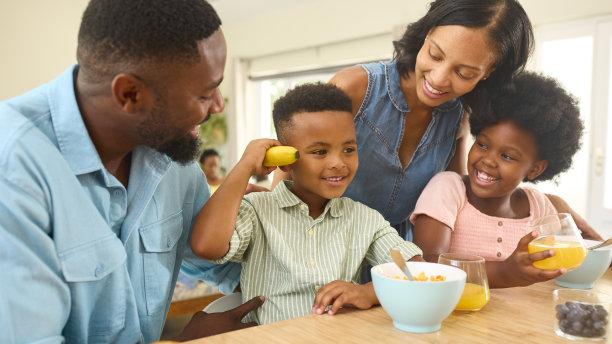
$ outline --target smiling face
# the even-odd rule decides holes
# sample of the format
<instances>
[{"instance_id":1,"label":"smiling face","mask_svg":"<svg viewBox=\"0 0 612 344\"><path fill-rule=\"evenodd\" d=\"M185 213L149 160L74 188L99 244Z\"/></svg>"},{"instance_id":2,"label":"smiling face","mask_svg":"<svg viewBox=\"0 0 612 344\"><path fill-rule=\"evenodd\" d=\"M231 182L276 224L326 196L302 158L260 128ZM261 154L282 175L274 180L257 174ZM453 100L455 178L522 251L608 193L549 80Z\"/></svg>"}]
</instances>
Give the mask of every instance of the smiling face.
<instances>
[{"instance_id":1,"label":"smiling face","mask_svg":"<svg viewBox=\"0 0 612 344\"><path fill-rule=\"evenodd\" d=\"M329 199L340 197L344 192L352 180L358 167L358 159L355 129L352 114L344 111L323 111L319 112L299 113L292 116L290 125L286 130L286 144L295 147L300 152L300 157L296 163L285 168L290 171L293 183L291 191L299 197L311 208L324 206Z\"/></svg>"},{"instance_id":2,"label":"smiling face","mask_svg":"<svg viewBox=\"0 0 612 344\"><path fill-rule=\"evenodd\" d=\"M414 74L416 82L417 96L420 102L431 108L470 92L480 80L486 77L493 71L492 67L495 61L495 48L489 42L488 35L484 29L474 29L456 25L436 27L430 32L417 56Z\"/></svg>"},{"instance_id":3,"label":"smiling face","mask_svg":"<svg viewBox=\"0 0 612 344\"><path fill-rule=\"evenodd\" d=\"M544 171L547 165L546 160L538 160L538 152L536 139L530 132L517 126L510 121L506 120L495 125L484 128L478 136L469 152L468 159L468 170L471 194L476 197L481 199L502 198L509 197L518 185L526 178L530 180L534 179Z\"/></svg>"},{"instance_id":4,"label":"smiling face","mask_svg":"<svg viewBox=\"0 0 612 344\"><path fill-rule=\"evenodd\" d=\"M176 162L187 163L194 159L198 151L198 142L199 125L208 119L211 114L218 113L224 109L225 103L218 87L222 80L226 57L226 45L223 33L219 30L209 37L203 40L198 44L201 57L199 61L193 64L169 66L155 82L159 87L153 87L154 103L148 115L139 125L139 132L145 144L167 155Z\"/></svg>"}]
</instances>

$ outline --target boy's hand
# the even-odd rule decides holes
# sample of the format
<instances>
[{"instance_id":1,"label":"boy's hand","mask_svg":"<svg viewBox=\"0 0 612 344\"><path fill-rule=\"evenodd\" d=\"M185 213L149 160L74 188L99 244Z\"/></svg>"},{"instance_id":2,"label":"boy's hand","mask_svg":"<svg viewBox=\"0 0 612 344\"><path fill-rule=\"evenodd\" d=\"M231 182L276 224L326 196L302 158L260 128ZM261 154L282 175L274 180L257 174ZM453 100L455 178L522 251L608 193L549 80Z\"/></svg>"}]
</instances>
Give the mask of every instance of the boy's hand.
<instances>
[{"instance_id":1,"label":"boy's hand","mask_svg":"<svg viewBox=\"0 0 612 344\"><path fill-rule=\"evenodd\" d=\"M258 325L255 322L245 323L240 322L248 313L262 305L264 301L263 297L256 297L241 305L225 312L217 313L208 313L201 311L196 312L181 334L172 340L179 341L185 341L209 336L250 327Z\"/></svg>"},{"instance_id":2,"label":"boy's hand","mask_svg":"<svg viewBox=\"0 0 612 344\"><path fill-rule=\"evenodd\" d=\"M240 160L237 165L250 171L250 175L267 174L273 171L277 167L264 167L263 162L267 149L273 146L282 145L279 141L271 139L257 139L250 142L247 146Z\"/></svg>"},{"instance_id":3,"label":"boy's hand","mask_svg":"<svg viewBox=\"0 0 612 344\"><path fill-rule=\"evenodd\" d=\"M554 270L547 270L539 269L533 266L533 262L545 259L555 255L555 250L546 250L529 254L528 249L528 244L539 235L537 231L532 231L521 239L512 255L505 260L502 264L507 278L507 282L513 286L526 286L535 283L553 279L565 273L567 269L563 268Z\"/></svg>"},{"instance_id":4,"label":"boy's hand","mask_svg":"<svg viewBox=\"0 0 612 344\"><path fill-rule=\"evenodd\" d=\"M323 314L327 306L331 305L330 309L327 313L331 315L335 314L343 306L350 306L362 309L367 309L378 303L378 299L375 295L372 282L362 285L357 285L344 281L336 280L325 285L319 289L315 297L312 310L313 314Z\"/></svg>"}]
</instances>

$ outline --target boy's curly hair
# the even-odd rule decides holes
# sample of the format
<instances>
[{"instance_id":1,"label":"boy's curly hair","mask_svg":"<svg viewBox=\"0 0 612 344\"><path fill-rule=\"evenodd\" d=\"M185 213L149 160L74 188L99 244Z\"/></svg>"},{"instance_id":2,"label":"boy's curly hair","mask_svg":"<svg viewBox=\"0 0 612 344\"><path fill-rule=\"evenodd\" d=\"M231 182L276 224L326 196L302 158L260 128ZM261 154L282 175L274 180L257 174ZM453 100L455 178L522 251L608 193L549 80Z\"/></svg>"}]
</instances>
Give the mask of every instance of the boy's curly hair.
<instances>
[{"instance_id":1,"label":"boy's curly hair","mask_svg":"<svg viewBox=\"0 0 612 344\"><path fill-rule=\"evenodd\" d=\"M346 93L336 86L331 84L318 83L309 83L300 85L289 91L282 97L275 101L273 111L273 121L279 142L286 142L286 132L290 128L293 115L306 112L335 111L344 111L352 113L352 104L351 100Z\"/></svg>"},{"instance_id":2,"label":"boy's curly hair","mask_svg":"<svg viewBox=\"0 0 612 344\"><path fill-rule=\"evenodd\" d=\"M485 128L496 124L504 120L510 120L516 125L532 133L538 145L539 159L548 161L548 166L545 171L531 182L535 182L549 180L570 168L575 153L579 150L584 129L583 122L580 118L580 111L577 99L563 88L556 79L534 72L523 72L514 78L512 88L508 93L498 95L492 98L492 113L470 117L471 134L475 137Z\"/></svg>"}]
</instances>

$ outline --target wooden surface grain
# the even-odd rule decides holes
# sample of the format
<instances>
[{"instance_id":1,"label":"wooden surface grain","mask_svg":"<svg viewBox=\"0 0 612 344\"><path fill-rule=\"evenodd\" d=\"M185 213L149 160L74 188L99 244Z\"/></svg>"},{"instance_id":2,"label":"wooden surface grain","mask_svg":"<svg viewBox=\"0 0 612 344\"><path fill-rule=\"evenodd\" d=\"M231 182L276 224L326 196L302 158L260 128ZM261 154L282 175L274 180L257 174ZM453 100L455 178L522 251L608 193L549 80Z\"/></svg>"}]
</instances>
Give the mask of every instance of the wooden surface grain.
<instances>
[{"instance_id":1,"label":"wooden surface grain","mask_svg":"<svg viewBox=\"0 0 612 344\"><path fill-rule=\"evenodd\" d=\"M560 288L552 280L526 287L491 290L492 298L484 308L477 312L453 312L442 324L441 330L431 333L420 334L405 332L395 328L390 318L381 306L366 310L343 309L336 315L310 315L191 341L190 344L217 343L376 343L499 343L576 343L555 335L553 328L554 315L553 311L552 290ZM593 290L612 295L612 268L596 282ZM605 343L612 343L611 335Z\"/></svg>"}]
</instances>

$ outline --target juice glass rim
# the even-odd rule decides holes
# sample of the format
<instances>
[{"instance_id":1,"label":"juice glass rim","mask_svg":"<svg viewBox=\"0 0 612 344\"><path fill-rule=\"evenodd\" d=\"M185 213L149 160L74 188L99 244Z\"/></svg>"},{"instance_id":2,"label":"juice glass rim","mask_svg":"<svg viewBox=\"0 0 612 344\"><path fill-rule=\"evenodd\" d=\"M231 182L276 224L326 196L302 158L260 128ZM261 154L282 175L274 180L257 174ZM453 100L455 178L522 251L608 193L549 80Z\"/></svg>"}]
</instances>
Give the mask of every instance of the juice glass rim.
<instances>
[{"instance_id":1,"label":"juice glass rim","mask_svg":"<svg viewBox=\"0 0 612 344\"><path fill-rule=\"evenodd\" d=\"M565 220L569 218L573 221L573 217L568 213L553 213L555 214L544 215L546 216L539 217L532 219L527 222L527 228L533 227L537 227L547 225L551 224L549 223L550 219L558 219L559 222Z\"/></svg>"},{"instance_id":2,"label":"juice glass rim","mask_svg":"<svg viewBox=\"0 0 612 344\"><path fill-rule=\"evenodd\" d=\"M468 262L485 262L485 259L482 257L477 255L461 253L454 253L446 252L448 253L443 253L438 256L438 263L440 263L441 259L445 259L449 261Z\"/></svg>"}]
</instances>

